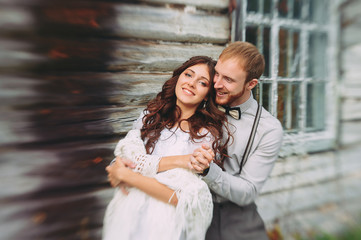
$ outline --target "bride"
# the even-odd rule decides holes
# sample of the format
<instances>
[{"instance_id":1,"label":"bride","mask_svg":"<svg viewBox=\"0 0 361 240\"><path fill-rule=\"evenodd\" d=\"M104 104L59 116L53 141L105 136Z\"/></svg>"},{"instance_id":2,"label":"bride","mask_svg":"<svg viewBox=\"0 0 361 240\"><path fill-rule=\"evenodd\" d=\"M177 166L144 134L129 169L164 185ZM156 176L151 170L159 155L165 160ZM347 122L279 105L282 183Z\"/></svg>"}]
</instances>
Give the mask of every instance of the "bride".
<instances>
[{"instance_id":1,"label":"bride","mask_svg":"<svg viewBox=\"0 0 361 240\"><path fill-rule=\"evenodd\" d=\"M158 173L158 165L161 157L177 155L191 154L203 144L207 144L212 147L210 153L216 152L215 162L221 166L226 155L226 145L229 139L223 140L224 136L222 126L226 118L217 108L214 101L213 79L215 61L208 57L198 56L191 58L173 72L173 76L165 82L160 93L147 106L125 138L119 141L115 150L115 156L129 159L134 162L135 169L128 168L119 160L107 167L108 177L113 187L120 183L128 185L126 194L117 187L114 196L107 208L104 219L103 240L123 239L128 240L162 239L167 240L197 240L204 239L212 218L213 205L211 195L207 185L201 180L200 176L190 171L186 161L177 168Z\"/></svg>"}]
</instances>

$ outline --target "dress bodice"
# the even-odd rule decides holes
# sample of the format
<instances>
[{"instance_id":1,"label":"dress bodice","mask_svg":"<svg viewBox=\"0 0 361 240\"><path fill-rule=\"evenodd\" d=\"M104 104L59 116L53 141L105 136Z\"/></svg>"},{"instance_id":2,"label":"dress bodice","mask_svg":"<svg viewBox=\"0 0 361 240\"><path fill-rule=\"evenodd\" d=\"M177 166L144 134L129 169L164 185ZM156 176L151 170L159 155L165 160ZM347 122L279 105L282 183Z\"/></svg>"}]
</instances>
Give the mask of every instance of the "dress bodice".
<instances>
[{"instance_id":1,"label":"dress bodice","mask_svg":"<svg viewBox=\"0 0 361 240\"><path fill-rule=\"evenodd\" d=\"M203 130L201 134L206 134L206 136L200 139L196 139L192 140L190 134L178 128L175 127L170 129L164 129L161 133L161 135L157 142L154 150L152 155L167 156L181 155L193 153L194 150L201 147L203 143L207 143L207 144L211 145L213 139L211 135L207 130Z\"/></svg>"}]
</instances>

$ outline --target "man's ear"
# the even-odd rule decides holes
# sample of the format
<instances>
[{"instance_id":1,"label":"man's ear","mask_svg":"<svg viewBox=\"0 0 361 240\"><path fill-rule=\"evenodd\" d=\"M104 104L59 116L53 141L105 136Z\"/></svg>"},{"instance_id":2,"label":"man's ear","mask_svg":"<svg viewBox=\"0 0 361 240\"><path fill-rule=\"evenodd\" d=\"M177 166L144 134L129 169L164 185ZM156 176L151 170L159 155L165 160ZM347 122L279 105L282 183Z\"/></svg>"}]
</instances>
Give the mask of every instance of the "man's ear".
<instances>
[{"instance_id":1,"label":"man's ear","mask_svg":"<svg viewBox=\"0 0 361 240\"><path fill-rule=\"evenodd\" d=\"M248 89L246 90L251 90L258 84L258 80L256 79L252 79L252 80L248 82L246 88Z\"/></svg>"}]
</instances>

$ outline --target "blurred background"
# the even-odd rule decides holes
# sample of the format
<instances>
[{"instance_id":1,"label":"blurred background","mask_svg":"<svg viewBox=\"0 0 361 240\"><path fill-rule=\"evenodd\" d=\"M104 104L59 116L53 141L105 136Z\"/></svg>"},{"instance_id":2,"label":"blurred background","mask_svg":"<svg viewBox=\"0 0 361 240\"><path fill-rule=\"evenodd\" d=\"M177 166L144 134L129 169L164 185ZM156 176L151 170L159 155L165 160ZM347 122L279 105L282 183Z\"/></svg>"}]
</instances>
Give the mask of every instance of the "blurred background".
<instances>
[{"instance_id":1,"label":"blurred background","mask_svg":"<svg viewBox=\"0 0 361 240\"><path fill-rule=\"evenodd\" d=\"M110 0L52 0L0 0L0 240L36 239L100 239L105 208L114 193L107 181L105 168L111 160L116 142L127 132L146 104L160 89L164 81L171 75L171 71L191 56L206 55L216 59L227 44L237 40L252 42L265 55L266 69L259 88L255 94L264 107L280 120L285 130L285 139L280 156L270 178L257 201L261 215L265 219L270 239L312 239L323 233L338 235L348 230L361 227L361 163L360 159L361 149L361 0L142 0L132 1Z\"/></svg>"}]
</instances>

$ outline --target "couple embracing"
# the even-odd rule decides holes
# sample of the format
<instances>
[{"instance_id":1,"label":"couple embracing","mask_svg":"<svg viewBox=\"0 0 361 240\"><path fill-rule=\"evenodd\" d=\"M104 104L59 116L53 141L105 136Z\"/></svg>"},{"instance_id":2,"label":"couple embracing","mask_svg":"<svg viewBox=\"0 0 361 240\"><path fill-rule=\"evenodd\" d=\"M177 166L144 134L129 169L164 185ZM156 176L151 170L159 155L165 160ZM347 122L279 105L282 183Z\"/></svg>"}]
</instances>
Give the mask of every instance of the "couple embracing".
<instances>
[{"instance_id":1,"label":"couple embracing","mask_svg":"<svg viewBox=\"0 0 361 240\"><path fill-rule=\"evenodd\" d=\"M279 121L259 105L252 95L251 90L258 84L258 80L264 71L264 59L255 46L246 42L234 42L224 49L217 62L206 56L196 56L191 58L173 72L173 76L163 84L162 90L147 106L125 138L119 141L115 149L116 161L106 168L111 185L116 188L114 196L107 208L104 219L103 239L151 240L156 239L173 240L216 240L225 239L268 240L263 221L257 211L254 201L271 172L281 147L283 131Z\"/></svg>"}]
</instances>

